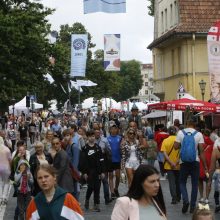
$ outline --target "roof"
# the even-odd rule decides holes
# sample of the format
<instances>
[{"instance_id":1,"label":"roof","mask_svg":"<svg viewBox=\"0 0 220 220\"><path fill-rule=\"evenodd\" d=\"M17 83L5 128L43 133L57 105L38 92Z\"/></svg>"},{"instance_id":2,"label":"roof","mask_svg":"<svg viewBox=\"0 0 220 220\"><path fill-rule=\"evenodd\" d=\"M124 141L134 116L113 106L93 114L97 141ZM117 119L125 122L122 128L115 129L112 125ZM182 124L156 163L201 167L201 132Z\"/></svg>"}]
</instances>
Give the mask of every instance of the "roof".
<instances>
[{"instance_id":1,"label":"roof","mask_svg":"<svg viewBox=\"0 0 220 220\"><path fill-rule=\"evenodd\" d=\"M142 64L142 68L145 69L152 69L153 68L153 64Z\"/></svg>"},{"instance_id":2,"label":"roof","mask_svg":"<svg viewBox=\"0 0 220 220\"><path fill-rule=\"evenodd\" d=\"M179 24L175 27L160 37L154 40L147 48L151 49L170 37L174 35L183 35L193 33L197 33L205 35L207 34L210 28L216 21L220 20L220 0L180 0L178 1L179 7Z\"/></svg>"}]
</instances>

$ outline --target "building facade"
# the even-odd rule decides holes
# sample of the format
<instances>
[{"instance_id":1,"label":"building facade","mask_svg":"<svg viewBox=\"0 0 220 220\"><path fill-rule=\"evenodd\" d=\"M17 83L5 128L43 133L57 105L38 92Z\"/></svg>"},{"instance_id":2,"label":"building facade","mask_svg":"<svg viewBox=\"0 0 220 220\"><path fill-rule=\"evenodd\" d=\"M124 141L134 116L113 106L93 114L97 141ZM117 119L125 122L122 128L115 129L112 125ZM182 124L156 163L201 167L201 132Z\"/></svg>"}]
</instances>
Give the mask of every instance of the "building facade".
<instances>
[{"instance_id":1,"label":"building facade","mask_svg":"<svg viewBox=\"0 0 220 220\"><path fill-rule=\"evenodd\" d=\"M181 83L188 93L189 93L197 99L202 99L199 83L202 79L206 82L205 100L210 100L210 91L208 67L207 35L210 28L220 17L220 0L198 0L194 1L190 0L155 0L154 41L147 48L152 50L153 56L154 84L154 88L153 93L158 96L161 100L170 100L176 98L178 89Z\"/></svg>"},{"instance_id":2,"label":"building facade","mask_svg":"<svg viewBox=\"0 0 220 220\"><path fill-rule=\"evenodd\" d=\"M153 64L141 64L141 73L143 81L143 85L141 89L139 91L138 96L132 97L131 101L132 100L141 101L143 102L156 101L159 99L153 94Z\"/></svg>"}]
</instances>

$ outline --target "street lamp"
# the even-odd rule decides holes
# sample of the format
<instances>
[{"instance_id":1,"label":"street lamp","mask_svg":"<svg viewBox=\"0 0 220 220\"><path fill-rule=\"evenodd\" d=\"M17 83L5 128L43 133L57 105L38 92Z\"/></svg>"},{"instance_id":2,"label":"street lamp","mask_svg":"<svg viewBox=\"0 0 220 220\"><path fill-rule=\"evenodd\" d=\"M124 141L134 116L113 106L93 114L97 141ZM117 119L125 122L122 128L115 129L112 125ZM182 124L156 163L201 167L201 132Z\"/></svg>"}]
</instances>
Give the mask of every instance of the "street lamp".
<instances>
[{"instance_id":1,"label":"street lamp","mask_svg":"<svg viewBox=\"0 0 220 220\"><path fill-rule=\"evenodd\" d=\"M202 100L204 101L204 97L205 93L206 82L202 79L199 83L200 88L202 96Z\"/></svg>"},{"instance_id":2,"label":"street lamp","mask_svg":"<svg viewBox=\"0 0 220 220\"><path fill-rule=\"evenodd\" d=\"M14 108L15 102L16 101L14 97L11 99L12 103L13 117L13 130L15 128L15 124L14 119L15 115L14 114L15 106Z\"/></svg>"}]
</instances>

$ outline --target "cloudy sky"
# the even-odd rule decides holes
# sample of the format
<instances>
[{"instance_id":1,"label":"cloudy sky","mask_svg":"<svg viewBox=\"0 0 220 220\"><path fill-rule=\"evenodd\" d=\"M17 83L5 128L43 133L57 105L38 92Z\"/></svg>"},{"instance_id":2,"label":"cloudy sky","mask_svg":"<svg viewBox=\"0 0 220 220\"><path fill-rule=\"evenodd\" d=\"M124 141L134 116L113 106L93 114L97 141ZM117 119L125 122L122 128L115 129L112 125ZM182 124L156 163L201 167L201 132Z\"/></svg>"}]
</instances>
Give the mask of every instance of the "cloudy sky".
<instances>
[{"instance_id":1,"label":"cloudy sky","mask_svg":"<svg viewBox=\"0 0 220 220\"><path fill-rule=\"evenodd\" d=\"M60 25L65 24L71 25L76 22L80 22L85 26L87 30L92 36L92 42L96 44L96 49L103 49L103 34L121 34L121 60L126 60L135 59L140 61L143 63L152 63L152 56L151 51L145 48L152 42L153 38L153 18L148 15L147 2L146 0L127 0L127 14L108 14L99 12L99 13L88 14L84 15L83 12L83 0L40 0L46 6L56 9L53 15L49 17L50 22L52 25L52 30L59 30Z\"/></svg>"}]
</instances>

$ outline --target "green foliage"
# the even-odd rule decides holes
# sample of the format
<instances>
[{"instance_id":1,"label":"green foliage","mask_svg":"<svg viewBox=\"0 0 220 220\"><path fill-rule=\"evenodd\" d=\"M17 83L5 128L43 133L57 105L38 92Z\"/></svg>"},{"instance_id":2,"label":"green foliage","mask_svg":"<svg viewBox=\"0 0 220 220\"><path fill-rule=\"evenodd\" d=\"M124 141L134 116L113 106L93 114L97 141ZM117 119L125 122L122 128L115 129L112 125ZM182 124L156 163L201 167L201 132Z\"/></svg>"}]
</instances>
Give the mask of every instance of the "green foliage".
<instances>
[{"instance_id":1,"label":"green foliage","mask_svg":"<svg viewBox=\"0 0 220 220\"><path fill-rule=\"evenodd\" d=\"M50 45L48 41L45 37L49 32L50 27L45 17L52 13L52 10L44 8L42 4L30 2L27 0L21 1L14 1L1 1L0 18L0 76L1 80L0 97L0 108L5 109L10 103L13 96L18 102L28 91L37 93L40 101L45 101L45 95L48 99L50 96L49 84L44 79L43 74L45 74L49 65L48 58L49 57Z\"/></svg>"},{"instance_id":2,"label":"green foliage","mask_svg":"<svg viewBox=\"0 0 220 220\"><path fill-rule=\"evenodd\" d=\"M105 72L103 66L104 54L103 50L97 50L94 54L93 59L91 49L96 46L91 41L92 37L81 23L75 23L71 26L67 25L61 25L55 44L50 44L47 37L51 31L47 18L54 10L46 8L41 4L35 1L25 0L9 0L5 1L0 1L0 92L0 110L7 110L13 96L17 102L29 92L37 95L38 99L46 107L49 100L57 98L58 106L62 106L69 97L67 85L71 79L70 75L71 49L71 34L81 34L88 33L88 52L86 72L86 78L98 84L96 87L83 87L83 92L81 95L81 100L90 97L94 97L98 99L105 97L111 97L119 101L123 101L137 94L142 85L142 81L139 62L133 60L125 62L121 62L121 72ZM70 95L71 99L71 103L78 103L78 91L72 90ZM53 77L55 81L52 85L44 78L45 73L50 73ZM55 64L52 66L48 59L51 56L55 58ZM67 92L67 95L62 91L61 84Z\"/></svg>"},{"instance_id":3,"label":"green foliage","mask_svg":"<svg viewBox=\"0 0 220 220\"><path fill-rule=\"evenodd\" d=\"M151 3L150 4L148 7L148 11L149 9L148 13L150 16L154 16L154 12L155 0L146 0Z\"/></svg>"},{"instance_id":4,"label":"green foliage","mask_svg":"<svg viewBox=\"0 0 220 220\"><path fill-rule=\"evenodd\" d=\"M121 62L121 71L120 75L122 84L120 89L118 95L112 97L114 98L118 101L122 101L127 100L127 99L137 95L139 91L142 86L143 82L141 74L140 65L141 64L137 61L134 60L128 61Z\"/></svg>"}]
</instances>

